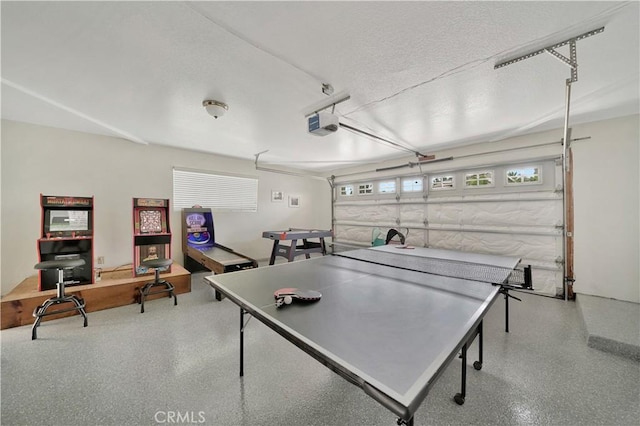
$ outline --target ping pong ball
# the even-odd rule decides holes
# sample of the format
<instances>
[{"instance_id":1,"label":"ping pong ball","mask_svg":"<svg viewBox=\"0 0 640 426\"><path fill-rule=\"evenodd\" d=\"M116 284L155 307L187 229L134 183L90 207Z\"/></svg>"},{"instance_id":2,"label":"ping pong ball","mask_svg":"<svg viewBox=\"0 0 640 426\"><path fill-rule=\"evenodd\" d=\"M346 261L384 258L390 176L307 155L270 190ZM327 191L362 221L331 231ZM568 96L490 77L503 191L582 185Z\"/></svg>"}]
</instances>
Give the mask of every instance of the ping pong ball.
<instances>
[{"instance_id":1,"label":"ping pong ball","mask_svg":"<svg viewBox=\"0 0 640 426\"><path fill-rule=\"evenodd\" d=\"M285 296L284 299L284 303L288 305L289 304L291 304L293 299L292 298L291 296Z\"/></svg>"}]
</instances>

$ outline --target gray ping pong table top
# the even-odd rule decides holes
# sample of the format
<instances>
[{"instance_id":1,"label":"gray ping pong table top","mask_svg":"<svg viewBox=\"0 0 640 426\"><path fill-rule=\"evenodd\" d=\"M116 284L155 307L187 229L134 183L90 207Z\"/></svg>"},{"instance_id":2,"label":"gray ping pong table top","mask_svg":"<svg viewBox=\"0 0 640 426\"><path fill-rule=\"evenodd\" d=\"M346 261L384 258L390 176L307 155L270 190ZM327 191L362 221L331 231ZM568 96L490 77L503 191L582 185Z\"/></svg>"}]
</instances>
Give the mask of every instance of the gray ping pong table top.
<instances>
[{"instance_id":1,"label":"gray ping pong table top","mask_svg":"<svg viewBox=\"0 0 640 426\"><path fill-rule=\"evenodd\" d=\"M325 256L302 261L207 277L212 286L242 308L325 365L359 387L387 408L404 419L410 419L437 378L477 328L486 312L499 295L500 287L485 283L398 269L336 256ZM445 250L423 249L399 249L393 246L383 246L363 250L398 251L410 256L429 256L491 264L502 267L516 268L519 258L463 253ZM279 308L275 307L274 292L282 287L295 287L320 291L323 299L313 304L294 304Z\"/></svg>"}]
</instances>

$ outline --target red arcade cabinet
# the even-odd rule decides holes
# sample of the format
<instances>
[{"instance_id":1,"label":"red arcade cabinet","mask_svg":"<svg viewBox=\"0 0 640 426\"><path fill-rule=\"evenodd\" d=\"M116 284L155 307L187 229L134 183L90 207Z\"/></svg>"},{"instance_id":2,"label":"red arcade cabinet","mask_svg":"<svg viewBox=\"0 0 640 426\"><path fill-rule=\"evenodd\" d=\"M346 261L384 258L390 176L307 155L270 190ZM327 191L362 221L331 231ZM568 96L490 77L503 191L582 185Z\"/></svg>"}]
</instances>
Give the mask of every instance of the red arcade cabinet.
<instances>
[{"instance_id":1,"label":"red arcade cabinet","mask_svg":"<svg viewBox=\"0 0 640 426\"><path fill-rule=\"evenodd\" d=\"M39 262L51 260L74 259L81 259L85 261L84 265L64 271L64 278L65 286L89 284L93 284L93 197L48 196L40 194L40 200L42 209L41 224L41 237L38 241ZM39 270L39 291L55 289L58 278L58 270Z\"/></svg>"}]
</instances>

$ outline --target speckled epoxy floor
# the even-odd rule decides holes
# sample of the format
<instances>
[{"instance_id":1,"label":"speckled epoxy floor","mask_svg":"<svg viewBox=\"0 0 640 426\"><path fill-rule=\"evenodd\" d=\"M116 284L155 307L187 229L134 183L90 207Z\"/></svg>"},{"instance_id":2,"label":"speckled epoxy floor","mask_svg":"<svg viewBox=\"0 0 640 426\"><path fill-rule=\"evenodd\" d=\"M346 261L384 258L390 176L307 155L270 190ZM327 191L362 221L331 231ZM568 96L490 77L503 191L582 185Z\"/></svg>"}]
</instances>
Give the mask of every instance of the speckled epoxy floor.
<instances>
[{"instance_id":1,"label":"speckled epoxy floor","mask_svg":"<svg viewBox=\"0 0 640 426\"><path fill-rule=\"evenodd\" d=\"M1 425L143 425L166 424L251 425L395 425L395 417L375 401L257 321L250 320L245 337L245 378L238 378L238 336L239 308L229 301L215 302L212 291L202 280L203 274L194 274L191 294L180 295L176 308L168 299L148 302L145 314L140 314L138 304L89 314L89 328L83 328L79 317L44 322L38 330L38 341L30 341L30 326L1 331ZM460 387L460 360L453 360L416 413L415 424L492 424L614 425L637 424L640 414L640 363L587 347L579 311L575 303L520 293L524 303L511 302L511 333L504 333L504 300L497 300L485 320L485 357L482 371L468 369L467 400L461 407L451 399ZM477 349L474 343L469 354L475 356Z\"/></svg>"},{"instance_id":2,"label":"speckled epoxy floor","mask_svg":"<svg viewBox=\"0 0 640 426\"><path fill-rule=\"evenodd\" d=\"M580 310L587 336L586 337L588 346L630 358L640 362L640 304L587 295L578 294L575 302Z\"/></svg>"}]
</instances>

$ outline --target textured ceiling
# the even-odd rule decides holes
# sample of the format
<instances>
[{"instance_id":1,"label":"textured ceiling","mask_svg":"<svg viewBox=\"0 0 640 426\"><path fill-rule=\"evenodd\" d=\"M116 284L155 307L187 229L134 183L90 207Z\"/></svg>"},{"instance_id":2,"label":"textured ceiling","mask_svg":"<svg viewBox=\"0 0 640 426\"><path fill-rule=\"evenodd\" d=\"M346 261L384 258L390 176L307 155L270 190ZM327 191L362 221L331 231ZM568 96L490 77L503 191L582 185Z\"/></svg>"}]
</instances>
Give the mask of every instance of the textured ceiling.
<instances>
[{"instance_id":1,"label":"textured ceiling","mask_svg":"<svg viewBox=\"0 0 640 426\"><path fill-rule=\"evenodd\" d=\"M307 133L305 112L328 98L321 91L322 83L330 83L338 92L348 92L352 98L335 106L340 122L372 133L423 154L443 147L492 140L563 126L565 81L571 73L568 67L547 53L494 71L495 63L556 43L604 25L605 32L577 42L578 80L572 87L571 124L639 113L639 2L1 2L2 118L119 137L136 142L171 146L250 159L264 150L259 161L318 172L411 154L344 129L322 138ZM229 103L229 112L216 121L201 106L206 98ZM567 47L557 50L569 57Z\"/></svg>"}]
</instances>

